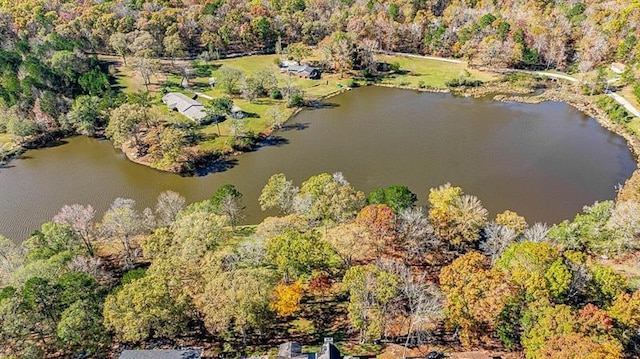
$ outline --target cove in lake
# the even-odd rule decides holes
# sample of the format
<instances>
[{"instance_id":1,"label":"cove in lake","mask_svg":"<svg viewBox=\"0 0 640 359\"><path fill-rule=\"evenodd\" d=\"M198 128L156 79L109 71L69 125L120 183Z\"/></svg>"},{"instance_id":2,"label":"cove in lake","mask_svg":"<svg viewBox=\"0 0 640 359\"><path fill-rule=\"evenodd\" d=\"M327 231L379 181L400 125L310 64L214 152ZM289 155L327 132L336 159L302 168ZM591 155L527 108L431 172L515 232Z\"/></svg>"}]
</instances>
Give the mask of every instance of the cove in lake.
<instances>
[{"instance_id":1,"label":"cove in lake","mask_svg":"<svg viewBox=\"0 0 640 359\"><path fill-rule=\"evenodd\" d=\"M418 195L420 204L425 204L429 188L450 182L479 197L492 216L506 209L513 210L525 216L529 223L537 221L552 223L571 218L586 205L615 197L615 186L624 182L636 168L636 163L623 138L603 128L594 120L564 103L548 102L534 105L455 97L449 94L420 93L406 90L366 87L329 99L327 108L304 111L290 121L288 128L275 134L280 137L274 144L232 159L232 166L225 171L192 178L161 172L130 162L108 142L82 137L71 138L65 145L26 152L25 157L0 170L0 232L14 239L22 239L50 218L65 204L91 204L101 216L116 197L134 198L141 208L154 205L156 196L165 189L179 192L191 202L209 198L220 185L232 182L244 195L248 223L257 223L268 214L260 211L257 201L261 189L272 174L283 172L298 185L310 176L324 172L342 171L355 188L367 192L382 186L405 184Z\"/></svg>"}]
</instances>

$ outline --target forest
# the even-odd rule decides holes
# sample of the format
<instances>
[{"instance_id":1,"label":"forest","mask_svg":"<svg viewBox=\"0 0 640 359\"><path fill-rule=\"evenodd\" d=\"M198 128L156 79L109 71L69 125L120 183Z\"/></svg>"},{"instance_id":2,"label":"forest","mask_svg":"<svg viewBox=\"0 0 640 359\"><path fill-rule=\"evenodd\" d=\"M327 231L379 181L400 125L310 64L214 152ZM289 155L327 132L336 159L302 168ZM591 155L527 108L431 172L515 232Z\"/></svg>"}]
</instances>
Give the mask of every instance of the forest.
<instances>
[{"instance_id":1,"label":"forest","mask_svg":"<svg viewBox=\"0 0 640 359\"><path fill-rule=\"evenodd\" d=\"M389 344L402 347L402 357L426 347L446 351L477 347L525 358L631 358L640 356L640 296L637 267L640 232L640 208L637 187L626 186L626 198L587 205L573 220L551 225L532 223L509 209L491 218L478 198L451 184L421 191L429 197L427 207L416 206L416 195L404 186L389 186L366 194L352 187L340 173L323 173L298 185L277 173L266 183L259 200L263 209L281 213L258 224L244 224L242 194L231 184L219 187L209 200L188 204L177 192L162 192L154 208L139 208L133 200L118 197L103 215L87 204L69 204L20 244L0 235L0 358L107 357L124 348L144 348L158 345L202 347L208 357L262 354L282 342L293 338L313 347L325 336L333 336L344 354L381 354ZM75 134L110 138L115 147L135 152L160 169L183 173L197 171L197 159L222 153L191 150L204 136L198 127L175 122L154 107L162 90L148 89L160 66L170 67L179 80L215 60L238 54L271 54L299 60L312 56L331 79L356 76L374 81L378 71L373 53L385 51L460 58L476 69L556 69L593 78L597 86L585 85L584 96L601 94L608 85L603 70L613 61L627 65L621 77L640 100L640 88L634 74L640 52L640 6L637 1L321 0L53 0L0 1L0 164L27 148L38 147ZM303 90L294 84L283 86L271 72L250 76L222 68L217 78L225 95L206 104L211 115L227 116L235 101L271 98L288 110L265 112L261 125L276 129L296 109L310 102ZM226 152L248 147L261 133L231 120ZM119 60L141 79L141 91L124 91L105 58ZM597 101L615 122L630 123L630 115L606 96ZM465 73L448 86L476 87L483 82ZM204 135L220 139L220 126ZM390 72L402 71L392 62Z\"/></svg>"},{"instance_id":2,"label":"forest","mask_svg":"<svg viewBox=\"0 0 640 359\"><path fill-rule=\"evenodd\" d=\"M273 346L293 338L313 346L324 336L333 336L345 354L380 354L389 344L403 347L402 356L425 347L447 351L458 348L485 348L532 358L630 358L639 356L640 295L637 272L621 270L620 263L636 266L640 223L640 205L627 201L594 203L572 220L549 226L540 223L528 224L522 216L507 210L491 218L478 198L449 183L428 190L428 207L416 206L416 195L404 186L389 186L365 194L352 187L341 173L322 173L296 185L282 174L272 175L258 199L262 208L281 212L257 225L243 225L242 195L232 184L219 187L209 200L187 205L179 194L168 191L159 195L155 208L140 209L132 199L117 198L101 219L90 205L69 204L20 245L3 237L0 246L0 348L5 358L104 357L120 348L152 347L158 343L204 348L206 357L233 357L268 352Z\"/></svg>"},{"instance_id":3,"label":"forest","mask_svg":"<svg viewBox=\"0 0 640 359\"><path fill-rule=\"evenodd\" d=\"M4 162L26 148L39 147L68 135L107 136L118 147L140 162L167 171L194 174L198 167L227 154L247 149L280 125L293 111L275 107L268 113L258 113L261 123L254 128L238 123L224 124L222 139L219 130L203 130L171 122L166 113L152 111L162 95L158 88L148 93L153 77L168 70L188 82L191 75L201 72L203 63L235 54L275 53L299 61L312 56L325 73L359 76L368 84L378 75L373 55L381 50L459 58L479 69L513 68L556 69L582 74L598 85L585 90L591 95L604 92L603 71L613 60L627 65L622 78L640 96L634 73L640 48L637 37L640 12L636 2L524 1L430 1L280 0L258 1L220 0L162 0L56 1L34 0L17 2L5 0L0 2L0 161ZM275 82L273 75L263 71L268 77L237 74L229 68L227 93L233 98L245 98L253 107L256 98L284 99L281 107L295 108L308 103L303 87ZM106 55L118 56L146 91L122 91L132 79L117 83ZM230 102L223 95L207 105L212 116L228 115ZM453 86L480 85L478 79L449 79ZM390 68L397 71L397 63Z\"/></svg>"}]
</instances>

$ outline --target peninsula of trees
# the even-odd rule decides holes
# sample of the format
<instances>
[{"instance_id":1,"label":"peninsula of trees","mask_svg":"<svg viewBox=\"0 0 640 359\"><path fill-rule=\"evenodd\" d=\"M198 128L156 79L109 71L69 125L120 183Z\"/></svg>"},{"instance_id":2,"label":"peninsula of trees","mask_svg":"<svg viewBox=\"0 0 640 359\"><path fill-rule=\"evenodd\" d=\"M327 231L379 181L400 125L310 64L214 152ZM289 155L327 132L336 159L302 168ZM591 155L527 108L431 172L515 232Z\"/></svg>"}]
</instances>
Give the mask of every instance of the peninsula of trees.
<instances>
[{"instance_id":1,"label":"peninsula of trees","mask_svg":"<svg viewBox=\"0 0 640 359\"><path fill-rule=\"evenodd\" d=\"M36 147L71 134L107 136L133 160L159 169L190 174L225 155L249 148L280 126L298 108L353 85L377 83L420 89L466 88L482 85L483 81L500 80L499 76L479 72L473 69L560 69L577 75L585 85L568 91L596 95L612 87L620 88L622 95L634 102L633 91L640 96L640 86L636 86L635 71L640 45L637 40L638 5L633 2L457 1L313 1L297 0L256 2L231 0L156 1L120 0L95 2L30 0L17 3L9 1L0 2L0 161L5 161L25 148ZM216 123L200 126L166 109L159 99L171 90L199 97ZM322 81L296 79L280 74L274 63L288 59L313 63L323 70ZM458 58L471 66L452 63L417 65L403 58L375 55L380 52L400 52ZM599 104L612 117L628 121L628 112L606 97ZM606 82L610 62L620 62L622 74L616 82ZM225 57L259 53L277 56L211 61ZM243 119L224 119L236 105L248 115Z\"/></svg>"}]
</instances>

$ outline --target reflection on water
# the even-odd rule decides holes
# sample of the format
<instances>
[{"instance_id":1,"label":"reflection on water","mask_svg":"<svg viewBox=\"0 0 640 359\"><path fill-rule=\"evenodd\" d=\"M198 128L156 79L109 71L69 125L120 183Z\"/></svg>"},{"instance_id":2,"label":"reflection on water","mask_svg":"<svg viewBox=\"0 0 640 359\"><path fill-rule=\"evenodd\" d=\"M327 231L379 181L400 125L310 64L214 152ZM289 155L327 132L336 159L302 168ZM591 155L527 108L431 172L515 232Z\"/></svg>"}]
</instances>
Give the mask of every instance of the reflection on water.
<instances>
[{"instance_id":1,"label":"reflection on water","mask_svg":"<svg viewBox=\"0 0 640 359\"><path fill-rule=\"evenodd\" d=\"M477 195L493 215L508 208L526 216L529 221L555 222L571 217L585 205L615 197L614 186L625 181L635 168L635 163L623 139L602 128L594 121L566 104L549 102L535 105L497 102L393 89L370 87L351 91L331 99L332 107L301 112L272 142L256 151L231 159L233 163L226 171L199 177L187 178L154 170L129 162L107 142L81 137L71 138L66 145L27 152L24 158L0 169L0 232L17 239L24 237L54 215L63 204L92 204L101 214L116 197L135 198L140 206L152 206L158 193L169 189L181 193L190 202L208 198L221 184L232 183L243 193L250 223L259 222L266 214L259 210L257 196L271 174L282 172L298 184L310 176L323 172L342 171L355 187L364 191L395 184L407 184L418 196L421 204L425 203L429 188L448 182L461 187L468 193Z\"/></svg>"}]
</instances>

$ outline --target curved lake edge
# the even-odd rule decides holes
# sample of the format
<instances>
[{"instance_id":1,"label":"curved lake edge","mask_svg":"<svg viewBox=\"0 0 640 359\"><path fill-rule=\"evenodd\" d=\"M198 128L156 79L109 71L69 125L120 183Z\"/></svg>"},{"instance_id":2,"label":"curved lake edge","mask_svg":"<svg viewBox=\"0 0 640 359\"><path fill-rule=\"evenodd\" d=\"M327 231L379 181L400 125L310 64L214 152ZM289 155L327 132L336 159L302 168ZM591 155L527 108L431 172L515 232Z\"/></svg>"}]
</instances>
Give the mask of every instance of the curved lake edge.
<instances>
[{"instance_id":1,"label":"curved lake edge","mask_svg":"<svg viewBox=\"0 0 640 359\"><path fill-rule=\"evenodd\" d=\"M598 124L612 133L624 139L636 162L637 168L633 173L617 191L617 200L630 199L640 199L640 136L634 135L623 126L614 122L604 110L597 106L594 98L569 92L561 81L555 80L561 90L555 89L545 89L539 94L534 95L535 89L522 90L514 87L500 86L505 83L488 83L480 86L480 91L476 88L465 88L456 90L432 88L414 88L406 86L383 84L371 84L375 86L431 93L450 93L455 96L481 98L489 96L491 101L502 102L506 103L511 102L527 104L539 104L546 101L565 103L595 120Z\"/></svg>"},{"instance_id":2,"label":"curved lake edge","mask_svg":"<svg viewBox=\"0 0 640 359\"><path fill-rule=\"evenodd\" d=\"M481 198L485 207L495 214L507 208L518 212L535 222L557 223L572 218L585 205L616 198L615 188L628 179L637 168L636 160L624 138L603 127L592 117L563 102L551 101L538 105L493 101L487 96L477 99L446 94L383 88L368 86L344 94L330 101L332 105L300 113L276 136L284 140L280 143L268 144L235 160L231 159L229 168L212 176L180 176L136 164L128 159L107 140L97 141L87 136L78 136L43 153L30 152L4 175L2 196L5 200L3 232L18 240L55 214L62 205L70 203L91 204L101 214L116 197L133 198L141 208L153 206L159 192L170 190L183 194L189 203L208 199L217 186L233 183L247 198L247 223L258 223L265 217L275 215L260 211L253 200L258 198L262 185L275 173L284 173L297 184L316 174L343 171L356 188L367 192L384 185L403 184L423 195L424 189L450 182ZM420 165L426 160L416 160L420 150L429 155L428 166ZM31 196L45 204L33 212ZM517 172L482 172L487 169L511 168ZM406 145L387 148L384 144L398 141ZM396 121L387 121L393 117L406 120L403 127ZM390 163L387 167L374 166L371 161ZM554 144L555 152L538 143ZM457 143L454 148L445 147L444 143ZM18 218L15 230L10 218ZM327 139L332 139L334 145L327 146ZM506 147L511 143L518 145L513 148ZM25 182L20 178L35 178ZM105 189L96 193L96 187ZM521 190L523 183L528 190Z\"/></svg>"}]
</instances>

